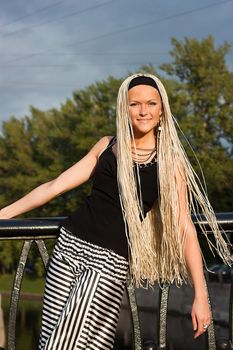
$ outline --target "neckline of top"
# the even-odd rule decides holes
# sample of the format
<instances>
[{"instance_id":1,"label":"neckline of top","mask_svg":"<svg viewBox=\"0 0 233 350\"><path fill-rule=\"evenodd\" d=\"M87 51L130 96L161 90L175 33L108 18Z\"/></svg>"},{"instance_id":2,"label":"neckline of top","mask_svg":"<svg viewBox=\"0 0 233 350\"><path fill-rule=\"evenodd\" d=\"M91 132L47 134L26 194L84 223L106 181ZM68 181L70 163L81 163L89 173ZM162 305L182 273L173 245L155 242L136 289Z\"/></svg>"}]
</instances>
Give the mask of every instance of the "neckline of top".
<instances>
[{"instance_id":1,"label":"neckline of top","mask_svg":"<svg viewBox=\"0 0 233 350\"><path fill-rule=\"evenodd\" d=\"M138 165L139 168L147 168L149 166L157 163L157 160L156 153L151 160L149 161L151 162L143 163L139 163L133 160L134 166L135 168ZM117 162L117 159L115 154L112 148L113 146L116 142L116 137L113 137L113 139L111 139L110 143L110 147L109 147L111 151L111 152L113 155L116 162Z\"/></svg>"}]
</instances>

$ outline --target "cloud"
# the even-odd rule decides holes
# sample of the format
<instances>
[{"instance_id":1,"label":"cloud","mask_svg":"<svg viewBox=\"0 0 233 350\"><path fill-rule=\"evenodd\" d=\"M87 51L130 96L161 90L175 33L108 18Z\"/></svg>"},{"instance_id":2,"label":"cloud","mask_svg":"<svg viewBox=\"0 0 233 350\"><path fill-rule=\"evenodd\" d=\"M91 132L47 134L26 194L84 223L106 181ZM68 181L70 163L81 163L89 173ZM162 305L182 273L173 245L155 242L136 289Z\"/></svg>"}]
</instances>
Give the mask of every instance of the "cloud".
<instances>
[{"instance_id":1,"label":"cloud","mask_svg":"<svg viewBox=\"0 0 233 350\"><path fill-rule=\"evenodd\" d=\"M0 20L0 48L1 52L0 63L0 122L14 115L20 117L27 113L31 104L43 110L58 106L78 88L82 88L98 80L106 79L109 74L119 77L125 75L128 70L134 70L142 64L151 62L157 66L161 63L169 61L170 39L173 35L180 39L186 36L202 38L210 34L214 35L219 46L226 40L231 41L230 26L232 3L225 3L220 6L214 6L212 1L192 0L185 4L182 0L167 1L162 2L151 0L119 1L109 1L105 0L78 2L74 0L66 0L53 7L51 5L60 1L43 1L43 7L50 7L46 10L40 10L41 6L37 1L23 1L19 2L15 0L10 2L3 2ZM212 5L209 9L180 16L175 15L206 5ZM21 16L25 16L21 21L14 21ZM232 62L232 52L227 58ZM13 24L6 26L2 25L9 22ZM150 20L155 23L146 25ZM171 15L175 18L165 19ZM98 7L102 3L106 4Z\"/></svg>"}]
</instances>

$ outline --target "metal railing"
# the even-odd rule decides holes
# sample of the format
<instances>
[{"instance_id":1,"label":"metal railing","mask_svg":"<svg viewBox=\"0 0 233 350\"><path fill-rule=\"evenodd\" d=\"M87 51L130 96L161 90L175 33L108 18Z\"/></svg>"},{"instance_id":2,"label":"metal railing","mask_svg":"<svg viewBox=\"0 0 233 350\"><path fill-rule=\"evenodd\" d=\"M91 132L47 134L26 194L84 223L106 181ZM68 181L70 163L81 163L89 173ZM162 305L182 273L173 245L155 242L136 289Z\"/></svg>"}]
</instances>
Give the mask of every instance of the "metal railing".
<instances>
[{"instance_id":1,"label":"metal railing","mask_svg":"<svg viewBox=\"0 0 233 350\"><path fill-rule=\"evenodd\" d=\"M12 289L10 306L7 343L7 350L15 350L16 319L20 295L21 285L27 259L32 243L36 243L45 267L48 263L49 255L44 240L49 239L53 239L57 237L59 232L59 228L62 224L63 218L37 218L33 219L27 219L21 220L17 219L5 220L0 220L0 240L23 240L24 242L15 275ZM166 333L169 292L170 285L165 285L160 289L159 302L160 306L159 317L158 337L159 343L159 347L148 346L143 347L141 336L140 324L135 290L131 283L130 279L127 280L126 289L132 318L133 334L133 346L134 350L150 349L151 350L166 349ZM205 335L206 339L206 349L210 350L233 349L233 310L232 306L233 296L233 278L231 272L231 289L229 303L229 334L228 339L220 341L216 345L214 322L212 321ZM233 213L220 213L216 215L219 223L224 230L231 238L231 243L233 236ZM199 234L198 226L196 226L197 231ZM196 224L194 216L193 223ZM203 217L203 223L206 223Z\"/></svg>"}]
</instances>

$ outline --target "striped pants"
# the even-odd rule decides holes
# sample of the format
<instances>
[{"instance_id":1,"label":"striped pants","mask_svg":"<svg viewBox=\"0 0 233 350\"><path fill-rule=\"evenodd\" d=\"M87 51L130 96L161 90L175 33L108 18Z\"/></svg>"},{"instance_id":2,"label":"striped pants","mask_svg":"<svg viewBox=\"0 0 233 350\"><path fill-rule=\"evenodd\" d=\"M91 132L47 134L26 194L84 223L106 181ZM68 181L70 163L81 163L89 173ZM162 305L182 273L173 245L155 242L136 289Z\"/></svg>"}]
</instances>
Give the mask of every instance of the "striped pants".
<instances>
[{"instance_id":1,"label":"striped pants","mask_svg":"<svg viewBox=\"0 0 233 350\"><path fill-rule=\"evenodd\" d=\"M61 232L49 263L46 280L39 348L41 350L68 350L83 349L87 350L92 349L105 350L112 349L114 342L115 335L128 267L128 263L125 258L109 250L81 240L63 228L61 228Z\"/></svg>"}]
</instances>

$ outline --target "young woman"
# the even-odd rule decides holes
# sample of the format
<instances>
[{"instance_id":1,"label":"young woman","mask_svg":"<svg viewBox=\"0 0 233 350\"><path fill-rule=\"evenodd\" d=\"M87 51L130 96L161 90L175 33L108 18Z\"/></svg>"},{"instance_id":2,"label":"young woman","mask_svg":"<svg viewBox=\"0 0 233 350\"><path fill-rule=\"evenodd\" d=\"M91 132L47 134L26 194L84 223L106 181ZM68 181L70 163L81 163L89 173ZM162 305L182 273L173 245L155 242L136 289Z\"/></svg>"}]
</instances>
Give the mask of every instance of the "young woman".
<instances>
[{"instance_id":1,"label":"young woman","mask_svg":"<svg viewBox=\"0 0 233 350\"><path fill-rule=\"evenodd\" d=\"M210 313L204 279L201 254L195 229L189 213L200 208L205 215L216 239L216 250L225 261L230 262L230 254L218 228L213 210L187 158L176 133L174 118L171 113L165 88L157 77L147 74L137 74L127 78L120 87L117 102L116 136L105 136L99 140L83 158L55 179L36 188L24 197L0 211L0 218L5 219L11 218L44 204L60 194L80 185L93 176L93 184L92 193L81 207L62 223L59 237L50 261L47 274L40 341L40 350L109 349L113 347L115 332L127 273L129 271L136 286L140 286L146 280L149 285L155 282L180 284L184 280L191 279L196 290L191 315L196 338L206 330L210 322Z\"/></svg>"}]
</instances>

